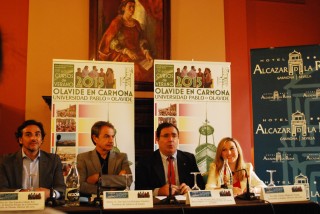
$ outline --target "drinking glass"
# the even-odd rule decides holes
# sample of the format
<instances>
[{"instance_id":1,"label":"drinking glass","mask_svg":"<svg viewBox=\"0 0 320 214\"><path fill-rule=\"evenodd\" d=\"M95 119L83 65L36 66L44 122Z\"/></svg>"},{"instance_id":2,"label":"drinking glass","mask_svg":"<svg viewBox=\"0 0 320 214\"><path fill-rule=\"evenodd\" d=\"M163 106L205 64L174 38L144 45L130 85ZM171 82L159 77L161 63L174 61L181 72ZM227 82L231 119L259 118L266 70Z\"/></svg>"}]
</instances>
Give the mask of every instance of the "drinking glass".
<instances>
[{"instance_id":1,"label":"drinking glass","mask_svg":"<svg viewBox=\"0 0 320 214\"><path fill-rule=\"evenodd\" d=\"M189 174L193 174L194 176L194 187L193 185L192 190L200 190L199 186L197 184L197 175L202 173L198 172L192 172Z\"/></svg>"},{"instance_id":2,"label":"drinking glass","mask_svg":"<svg viewBox=\"0 0 320 214\"><path fill-rule=\"evenodd\" d=\"M265 171L270 173L270 181L268 185L268 186L273 187L271 186L275 186L275 184L273 180L273 172L276 172L276 170L267 170Z\"/></svg>"},{"instance_id":3,"label":"drinking glass","mask_svg":"<svg viewBox=\"0 0 320 214\"><path fill-rule=\"evenodd\" d=\"M35 174L29 174L28 183L28 190L30 191L34 191L34 178Z\"/></svg>"},{"instance_id":4,"label":"drinking glass","mask_svg":"<svg viewBox=\"0 0 320 214\"><path fill-rule=\"evenodd\" d=\"M124 191L129 191L130 190L129 181L129 177L133 175L131 174L124 174L121 176L125 176L126 182L126 189L125 187Z\"/></svg>"}]
</instances>

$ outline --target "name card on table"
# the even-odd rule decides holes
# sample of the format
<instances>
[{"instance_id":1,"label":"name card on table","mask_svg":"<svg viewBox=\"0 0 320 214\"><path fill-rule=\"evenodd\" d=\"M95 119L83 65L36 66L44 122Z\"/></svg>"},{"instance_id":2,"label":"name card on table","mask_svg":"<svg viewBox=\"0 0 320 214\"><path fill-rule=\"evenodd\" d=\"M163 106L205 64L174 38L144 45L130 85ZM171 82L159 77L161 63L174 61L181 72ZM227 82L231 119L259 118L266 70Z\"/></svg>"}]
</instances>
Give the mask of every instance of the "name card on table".
<instances>
[{"instance_id":1,"label":"name card on table","mask_svg":"<svg viewBox=\"0 0 320 214\"><path fill-rule=\"evenodd\" d=\"M260 199L262 199L273 203L278 202L282 202L299 201L303 201L307 200L306 195L305 189L304 185L286 185L284 186L264 187L263 187L261 192Z\"/></svg>"},{"instance_id":2,"label":"name card on table","mask_svg":"<svg viewBox=\"0 0 320 214\"><path fill-rule=\"evenodd\" d=\"M131 191L104 191L103 194L103 208L106 209L115 209L122 208L120 209L133 208L152 208L153 206L153 198L152 191L150 190L137 190L133 191L129 190Z\"/></svg>"},{"instance_id":3,"label":"name card on table","mask_svg":"<svg viewBox=\"0 0 320 214\"><path fill-rule=\"evenodd\" d=\"M233 191L230 189L219 189L217 190L207 190L193 191L189 191L187 197L186 204L190 204L191 207L202 206L209 206L224 205L228 205L235 204L235 201L233 195Z\"/></svg>"},{"instance_id":4,"label":"name card on table","mask_svg":"<svg viewBox=\"0 0 320 214\"><path fill-rule=\"evenodd\" d=\"M10 211L29 210L44 210L45 206L45 197L44 192L1 192L0 195L0 210L3 211Z\"/></svg>"}]
</instances>

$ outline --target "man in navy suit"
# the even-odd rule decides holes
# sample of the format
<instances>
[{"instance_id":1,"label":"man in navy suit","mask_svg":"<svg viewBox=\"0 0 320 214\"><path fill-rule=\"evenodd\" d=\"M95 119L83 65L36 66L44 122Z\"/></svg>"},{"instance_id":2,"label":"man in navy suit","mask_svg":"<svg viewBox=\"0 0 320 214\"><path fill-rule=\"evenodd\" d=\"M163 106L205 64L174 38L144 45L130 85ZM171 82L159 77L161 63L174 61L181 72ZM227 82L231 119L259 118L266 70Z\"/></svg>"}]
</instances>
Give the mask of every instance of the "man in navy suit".
<instances>
[{"instance_id":1,"label":"man in navy suit","mask_svg":"<svg viewBox=\"0 0 320 214\"><path fill-rule=\"evenodd\" d=\"M14 153L4 155L0 160L0 191L44 191L47 199L50 195L50 188L54 188L53 197L57 198L63 198L66 186L65 186L61 162L58 155L48 153L44 151L40 150L40 148L43 143L45 135L44 129L42 123L32 120L27 120L19 126L16 132L16 137L21 149ZM29 179L31 175L32 179Z\"/></svg>"},{"instance_id":2,"label":"man in navy suit","mask_svg":"<svg viewBox=\"0 0 320 214\"><path fill-rule=\"evenodd\" d=\"M154 196L168 196L169 192L168 171L170 171L168 168L169 163L168 158L173 160L174 171L175 177L173 182L171 182L171 194L174 195L183 194L187 193L194 184L194 177L190 172L199 172L194 155L190 153L177 150L177 148L179 141L179 129L173 124L165 122L159 125L156 132L156 139L160 148L155 151L151 157L139 161L136 166L136 172L135 189L140 190L153 190ZM197 185L203 190L205 185L201 175L197 176Z\"/></svg>"}]
</instances>

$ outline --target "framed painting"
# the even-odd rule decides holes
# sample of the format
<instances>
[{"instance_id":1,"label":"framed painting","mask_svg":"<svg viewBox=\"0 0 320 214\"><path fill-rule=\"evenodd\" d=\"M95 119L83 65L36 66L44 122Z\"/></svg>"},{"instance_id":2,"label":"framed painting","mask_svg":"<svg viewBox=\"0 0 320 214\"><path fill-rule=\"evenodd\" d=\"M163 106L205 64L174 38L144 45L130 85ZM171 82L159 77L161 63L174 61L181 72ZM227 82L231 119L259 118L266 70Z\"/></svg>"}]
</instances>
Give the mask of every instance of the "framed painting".
<instances>
[{"instance_id":1,"label":"framed painting","mask_svg":"<svg viewBox=\"0 0 320 214\"><path fill-rule=\"evenodd\" d=\"M134 62L135 72L135 91L153 91L154 72L153 67L153 59L170 59L170 0L90 0L89 55L89 59L107 61Z\"/></svg>"}]
</instances>

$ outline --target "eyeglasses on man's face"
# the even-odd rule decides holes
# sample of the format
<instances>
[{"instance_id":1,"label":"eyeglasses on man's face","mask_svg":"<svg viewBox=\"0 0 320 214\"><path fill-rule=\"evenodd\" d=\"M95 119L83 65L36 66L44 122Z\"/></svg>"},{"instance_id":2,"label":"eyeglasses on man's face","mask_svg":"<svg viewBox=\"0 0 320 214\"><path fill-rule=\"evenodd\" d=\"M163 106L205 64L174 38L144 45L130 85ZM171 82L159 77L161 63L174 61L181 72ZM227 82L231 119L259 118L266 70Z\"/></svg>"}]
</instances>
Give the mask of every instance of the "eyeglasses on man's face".
<instances>
[{"instance_id":1,"label":"eyeglasses on man's face","mask_svg":"<svg viewBox=\"0 0 320 214\"><path fill-rule=\"evenodd\" d=\"M178 138L178 134L174 133L167 133L159 136L162 137L166 139L171 138L175 139Z\"/></svg>"}]
</instances>

